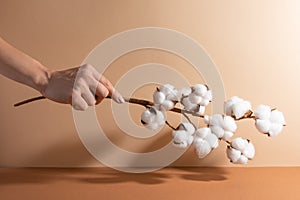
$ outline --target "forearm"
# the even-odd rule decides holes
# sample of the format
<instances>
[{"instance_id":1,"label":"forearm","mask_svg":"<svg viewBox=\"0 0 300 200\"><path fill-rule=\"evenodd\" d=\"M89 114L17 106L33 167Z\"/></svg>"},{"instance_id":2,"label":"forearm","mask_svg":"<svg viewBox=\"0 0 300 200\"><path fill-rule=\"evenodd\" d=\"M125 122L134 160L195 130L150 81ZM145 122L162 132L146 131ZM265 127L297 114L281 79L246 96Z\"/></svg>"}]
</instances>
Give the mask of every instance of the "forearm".
<instances>
[{"instance_id":1,"label":"forearm","mask_svg":"<svg viewBox=\"0 0 300 200\"><path fill-rule=\"evenodd\" d=\"M50 76L50 70L34 59L15 48L6 42L0 37L0 74L5 76L16 81L29 86L37 90L42 93L45 89L48 83Z\"/></svg>"}]
</instances>

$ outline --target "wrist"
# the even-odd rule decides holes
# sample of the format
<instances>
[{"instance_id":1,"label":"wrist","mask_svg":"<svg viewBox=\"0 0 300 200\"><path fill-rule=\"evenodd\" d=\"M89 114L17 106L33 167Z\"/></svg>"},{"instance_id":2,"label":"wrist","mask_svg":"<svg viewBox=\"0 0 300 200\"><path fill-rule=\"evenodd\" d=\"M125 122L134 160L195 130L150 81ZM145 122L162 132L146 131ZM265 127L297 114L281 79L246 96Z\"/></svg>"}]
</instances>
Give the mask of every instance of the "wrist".
<instances>
[{"instance_id":1,"label":"wrist","mask_svg":"<svg viewBox=\"0 0 300 200\"><path fill-rule=\"evenodd\" d=\"M42 63L37 63L38 65L37 70L38 68L38 73L35 73L35 75L32 80L33 84L33 87L43 95L49 83L51 77L52 71L46 67L41 64Z\"/></svg>"}]
</instances>

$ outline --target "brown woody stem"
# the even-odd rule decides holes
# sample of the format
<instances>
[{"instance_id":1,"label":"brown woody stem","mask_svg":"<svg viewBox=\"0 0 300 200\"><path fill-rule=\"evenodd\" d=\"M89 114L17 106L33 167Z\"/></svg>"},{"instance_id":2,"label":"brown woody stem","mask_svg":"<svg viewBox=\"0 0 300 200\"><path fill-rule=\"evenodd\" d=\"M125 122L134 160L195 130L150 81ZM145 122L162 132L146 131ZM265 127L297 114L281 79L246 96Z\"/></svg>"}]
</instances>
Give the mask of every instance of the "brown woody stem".
<instances>
[{"instance_id":1,"label":"brown woody stem","mask_svg":"<svg viewBox=\"0 0 300 200\"><path fill-rule=\"evenodd\" d=\"M143 106L147 108L149 108L154 105L154 103L150 101L141 99L131 98L124 98L126 102ZM188 120L190 122L191 122L187 115L186 114L202 118L204 118L204 115L201 115L197 113L190 111L189 111L175 107L174 108L169 111L171 111L176 113L180 113L184 115ZM29 103L39 100L46 99L46 97L42 96L37 96L39 97L34 97L14 104L14 107L16 107ZM243 117L239 119L234 119L237 121L243 119L255 119L255 116L251 115L254 113L250 112L252 113L249 113ZM111 99L111 97L109 96L105 98Z\"/></svg>"}]
</instances>

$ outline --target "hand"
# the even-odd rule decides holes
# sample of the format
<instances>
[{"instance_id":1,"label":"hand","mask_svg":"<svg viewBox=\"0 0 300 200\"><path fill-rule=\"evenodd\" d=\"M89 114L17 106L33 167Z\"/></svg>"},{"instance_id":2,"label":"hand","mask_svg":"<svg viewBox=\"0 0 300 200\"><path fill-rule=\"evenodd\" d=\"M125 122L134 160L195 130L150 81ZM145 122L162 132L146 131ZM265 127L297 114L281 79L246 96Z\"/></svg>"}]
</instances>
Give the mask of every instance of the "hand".
<instances>
[{"instance_id":1,"label":"hand","mask_svg":"<svg viewBox=\"0 0 300 200\"><path fill-rule=\"evenodd\" d=\"M92 66L88 64L86 64L79 67L69 69L61 71L56 71L50 72L50 76L49 81L46 87L41 93L47 98L56 102L70 104L77 110L86 110L88 106L92 106L100 103L103 99L109 95L112 99L118 103L124 103L125 101L123 97L118 93L109 81Z\"/></svg>"}]
</instances>

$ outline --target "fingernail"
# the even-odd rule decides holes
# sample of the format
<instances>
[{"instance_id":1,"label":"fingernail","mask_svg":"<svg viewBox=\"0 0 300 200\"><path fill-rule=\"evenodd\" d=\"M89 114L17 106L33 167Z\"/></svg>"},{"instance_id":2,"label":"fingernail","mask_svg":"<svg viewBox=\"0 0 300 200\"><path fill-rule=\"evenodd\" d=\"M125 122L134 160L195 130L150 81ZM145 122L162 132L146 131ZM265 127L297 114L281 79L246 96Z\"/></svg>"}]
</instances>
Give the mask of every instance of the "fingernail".
<instances>
[{"instance_id":1,"label":"fingernail","mask_svg":"<svg viewBox=\"0 0 300 200\"><path fill-rule=\"evenodd\" d=\"M118 103L125 103L125 99L120 95L118 98Z\"/></svg>"}]
</instances>

